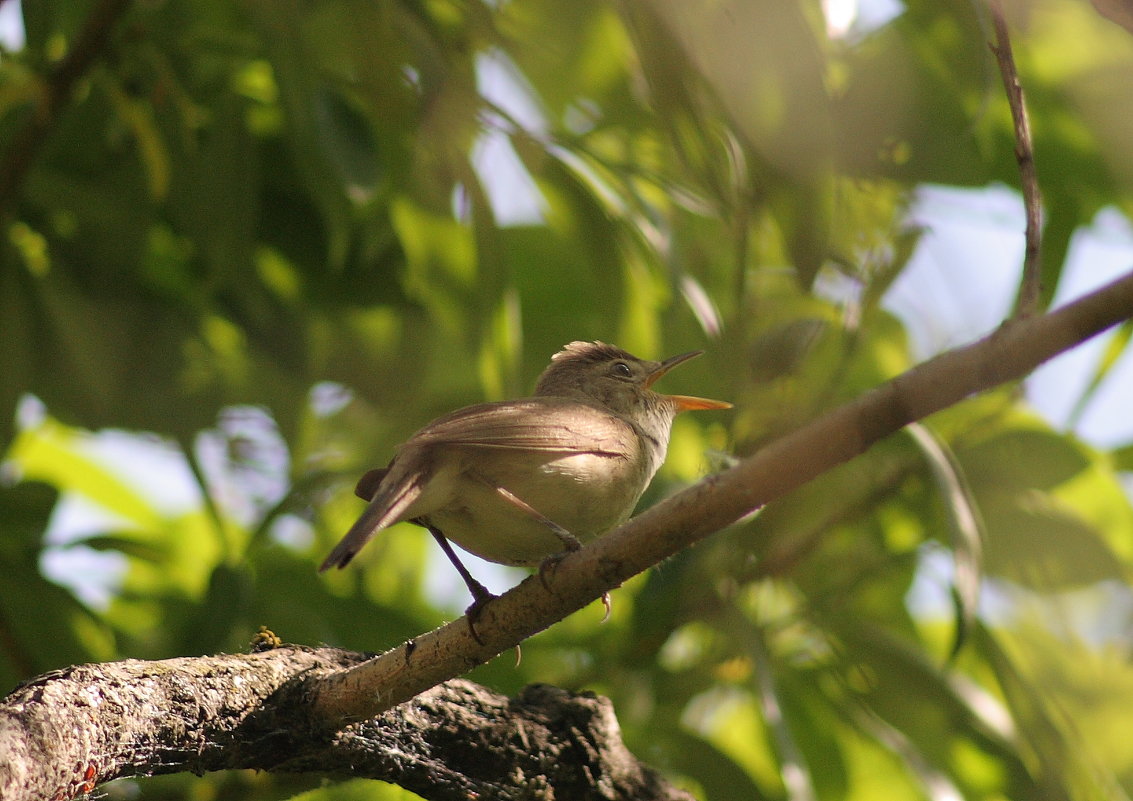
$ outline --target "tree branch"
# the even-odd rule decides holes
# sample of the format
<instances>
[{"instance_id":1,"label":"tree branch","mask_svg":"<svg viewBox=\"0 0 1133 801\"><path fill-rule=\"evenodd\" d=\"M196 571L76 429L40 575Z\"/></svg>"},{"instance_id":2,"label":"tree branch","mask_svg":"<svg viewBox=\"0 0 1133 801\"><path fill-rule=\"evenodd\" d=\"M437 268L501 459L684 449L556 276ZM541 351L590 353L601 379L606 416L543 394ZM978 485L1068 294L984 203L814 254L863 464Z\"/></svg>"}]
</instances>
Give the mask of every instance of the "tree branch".
<instances>
[{"instance_id":1,"label":"tree branch","mask_svg":"<svg viewBox=\"0 0 1133 801\"><path fill-rule=\"evenodd\" d=\"M1019 79L1001 0L990 0L989 5L997 41L990 47L996 57L1012 116L1015 142L1015 154L1019 169L1026 218L1024 259L1020 284L1014 312L1015 316L1030 316L1038 311L1041 292L1041 271L1042 203L1035 164L1032 137L1022 87Z\"/></svg>"},{"instance_id":2,"label":"tree branch","mask_svg":"<svg viewBox=\"0 0 1133 801\"><path fill-rule=\"evenodd\" d=\"M248 768L273 771L374 778L396 783L434 801L531 798L533 788L558 798L692 801L631 755L623 744L610 701L590 694L574 694L544 685L529 686L514 700L459 679L433 688L399 709L335 732L312 730L306 693L322 676L366 660L371 655L288 646L260 653L84 665L49 673L19 687L0 706L0 797L8 801L62 801L90 792L98 783L126 776Z\"/></svg>"},{"instance_id":3,"label":"tree branch","mask_svg":"<svg viewBox=\"0 0 1133 801\"><path fill-rule=\"evenodd\" d=\"M1092 293L1047 315L1012 320L974 344L939 355L798 430L779 439L727 471L708 478L658 504L562 560L548 578L548 588L536 574L485 606L476 622L477 641L463 618L401 645L372 660L332 676L312 689L314 708L330 728L375 715L448 678L462 674L593 601L630 578L857 455L900 428L984 390L1027 375L1040 364L1133 315L1133 277L1133 272Z\"/></svg>"}]
</instances>

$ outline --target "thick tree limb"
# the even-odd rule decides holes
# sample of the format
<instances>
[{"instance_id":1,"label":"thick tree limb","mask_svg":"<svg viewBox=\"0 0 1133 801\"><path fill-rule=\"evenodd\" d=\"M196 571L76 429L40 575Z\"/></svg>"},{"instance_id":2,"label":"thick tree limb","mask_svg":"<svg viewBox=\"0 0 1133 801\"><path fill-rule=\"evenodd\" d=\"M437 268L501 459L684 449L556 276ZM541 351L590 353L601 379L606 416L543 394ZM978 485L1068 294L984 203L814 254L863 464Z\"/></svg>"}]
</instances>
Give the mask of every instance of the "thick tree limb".
<instances>
[{"instance_id":1,"label":"thick tree limb","mask_svg":"<svg viewBox=\"0 0 1133 801\"><path fill-rule=\"evenodd\" d=\"M513 700L459 679L437 686L397 710L334 732L313 729L306 691L328 673L364 661L369 655L322 649L285 647L260 653L84 665L46 674L16 689L0 707L0 797L7 801L40 801L76 798L104 781L125 776L241 768L373 778L393 782L436 801L475 798L665 799L689 801L690 796L672 787L625 749L611 704L605 699L535 684Z\"/></svg>"}]
</instances>

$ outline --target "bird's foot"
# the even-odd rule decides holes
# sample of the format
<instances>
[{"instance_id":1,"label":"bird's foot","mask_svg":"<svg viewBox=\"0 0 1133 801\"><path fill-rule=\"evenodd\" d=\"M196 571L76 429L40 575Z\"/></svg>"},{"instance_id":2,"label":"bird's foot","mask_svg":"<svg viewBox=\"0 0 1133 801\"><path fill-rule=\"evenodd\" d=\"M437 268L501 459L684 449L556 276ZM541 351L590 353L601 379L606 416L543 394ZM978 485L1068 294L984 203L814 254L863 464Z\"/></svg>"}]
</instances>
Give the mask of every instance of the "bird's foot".
<instances>
[{"instance_id":1,"label":"bird's foot","mask_svg":"<svg viewBox=\"0 0 1133 801\"><path fill-rule=\"evenodd\" d=\"M553 576L559 563L570 554L578 551L581 547L581 543L573 536L569 540L563 539L565 550L559 553L546 557L540 564L538 570L539 579L545 590L551 591L548 581L548 575Z\"/></svg>"},{"instance_id":2,"label":"bird's foot","mask_svg":"<svg viewBox=\"0 0 1133 801\"><path fill-rule=\"evenodd\" d=\"M477 581L473 580L467 584L475 600L465 610L465 615L470 635L480 645L484 644L476 629L476 624L479 618L487 604L498 597Z\"/></svg>"},{"instance_id":3,"label":"bird's foot","mask_svg":"<svg viewBox=\"0 0 1133 801\"><path fill-rule=\"evenodd\" d=\"M600 599L604 607L604 615L600 623L606 623L610 618L612 610L612 601L609 591L603 593Z\"/></svg>"}]
</instances>

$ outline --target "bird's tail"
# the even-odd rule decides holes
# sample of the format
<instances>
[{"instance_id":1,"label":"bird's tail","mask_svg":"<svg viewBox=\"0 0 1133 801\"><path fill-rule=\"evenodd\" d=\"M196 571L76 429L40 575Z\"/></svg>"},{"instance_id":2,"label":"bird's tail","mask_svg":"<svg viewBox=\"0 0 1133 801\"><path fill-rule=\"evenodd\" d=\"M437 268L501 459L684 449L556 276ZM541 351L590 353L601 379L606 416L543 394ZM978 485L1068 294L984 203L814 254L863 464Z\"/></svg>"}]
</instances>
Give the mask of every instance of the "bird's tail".
<instances>
[{"instance_id":1,"label":"bird's tail","mask_svg":"<svg viewBox=\"0 0 1133 801\"><path fill-rule=\"evenodd\" d=\"M383 529L402 519L402 515L421 494L423 483L421 475L413 475L391 485L379 486L367 508L319 567L320 574L332 567L342 568L349 563L361 548Z\"/></svg>"}]
</instances>

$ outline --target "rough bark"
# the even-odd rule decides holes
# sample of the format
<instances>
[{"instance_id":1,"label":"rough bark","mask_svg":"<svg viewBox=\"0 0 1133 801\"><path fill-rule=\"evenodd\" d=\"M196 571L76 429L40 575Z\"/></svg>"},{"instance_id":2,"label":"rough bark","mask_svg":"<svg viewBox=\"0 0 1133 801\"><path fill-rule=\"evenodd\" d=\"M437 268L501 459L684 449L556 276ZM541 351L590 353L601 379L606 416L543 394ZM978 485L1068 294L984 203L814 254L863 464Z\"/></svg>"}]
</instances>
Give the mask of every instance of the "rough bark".
<instances>
[{"instance_id":1,"label":"rough bark","mask_svg":"<svg viewBox=\"0 0 1133 801\"><path fill-rule=\"evenodd\" d=\"M42 675L16 688L0 706L0 797L6 801L52 801L79 797L101 783L119 777L248 768L271 771L374 778L392 782L435 801L475 798L512 799L690 799L625 749L610 701L591 694L575 694L544 685L532 685L512 700L464 680L448 681L377 717L332 730L312 714L311 692L327 675L369 659L373 655L289 646L259 653L81 665Z\"/></svg>"}]
</instances>

